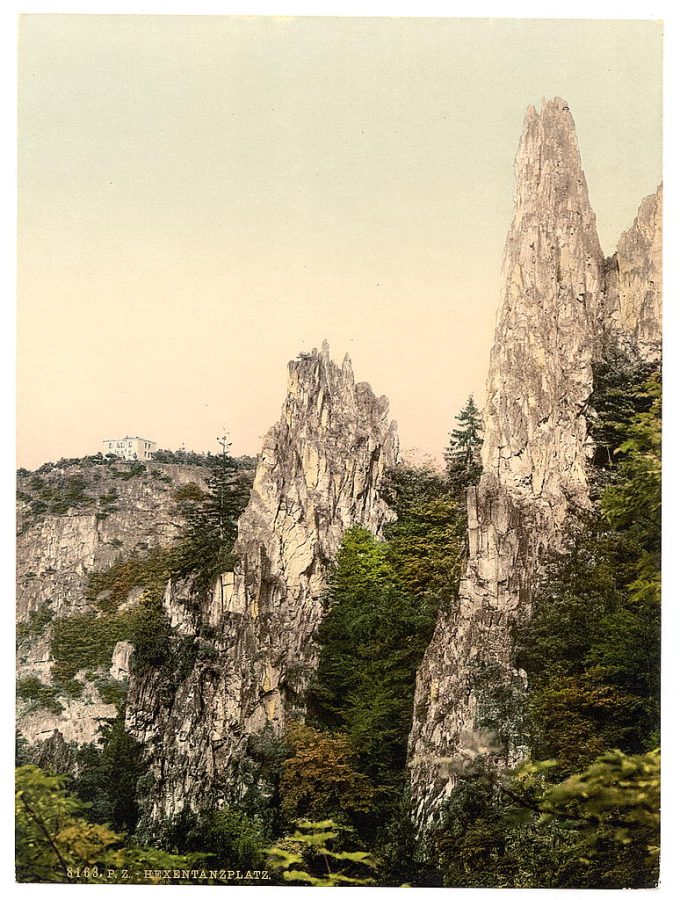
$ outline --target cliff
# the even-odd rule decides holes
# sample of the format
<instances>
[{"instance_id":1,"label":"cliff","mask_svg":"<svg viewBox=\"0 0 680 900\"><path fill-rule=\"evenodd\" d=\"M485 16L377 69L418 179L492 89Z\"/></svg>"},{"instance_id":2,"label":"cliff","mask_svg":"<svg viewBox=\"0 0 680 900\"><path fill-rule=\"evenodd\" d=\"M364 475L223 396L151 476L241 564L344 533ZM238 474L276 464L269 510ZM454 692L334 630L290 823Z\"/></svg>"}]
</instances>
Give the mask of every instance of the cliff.
<instances>
[{"instance_id":1,"label":"cliff","mask_svg":"<svg viewBox=\"0 0 680 900\"><path fill-rule=\"evenodd\" d=\"M248 503L239 520L233 571L225 572L206 590L197 579L153 568L155 550L170 547L185 524L176 502L180 488L205 489L205 470L198 466L135 464L93 458L50 466L19 476L18 598L20 703L18 728L37 756L66 758L65 744L96 742L99 718L111 718L129 681L125 726L143 745L148 772L139 791L146 805L141 829L152 834L168 816L226 801L247 809L265 805L272 787L267 778L267 759L290 718L304 714L304 695L318 658L313 636L321 619L328 572L346 529L359 524L378 537L393 515L379 494L384 474L397 460L396 430L385 397L377 398L367 384L355 382L349 357L336 366L325 345L289 363L287 393L280 418L265 436ZM503 259L502 292L488 374L482 480L468 492L468 560L457 600L442 612L418 673L408 759L415 815L421 829L431 821L469 763L481 757L497 766L514 765L524 753L520 731L500 717L498 697L524 692L527 676L513 665L512 626L532 613L532 593L544 554L559 550L568 516L589 506L587 410L593 387L593 366L611 344L646 361L661 358L661 188L645 200L610 260L602 255L572 117L565 101L555 99L527 112L516 160L514 210ZM148 630L167 627L162 660L136 664L128 617L143 604L151 576L157 608ZM149 560L150 571L122 585L114 601L103 580L94 590L91 581L131 559ZM75 660L54 657L60 632L62 648L76 647Z\"/></svg>"},{"instance_id":2,"label":"cliff","mask_svg":"<svg viewBox=\"0 0 680 900\"><path fill-rule=\"evenodd\" d=\"M188 484L204 485L205 468L198 466L122 462L98 456L46 465L35 471L18 473L17 601L18 643L17 673L19 680L18 730L34 750L43 741L55 739L81 744L96 742L100 718L116 717L115 703L105 701L94 681L115 681L124 686L128 675L129 649L113 640L109 662L93 671L79 670L73 679L81 685L79 696L70 696L54 684L51 645L56 623L102 614L87 590L91 577L136 554L143 555L171 544L184 523L175 503L175 491ZM143 591L135 590L128 599L133 605Z\"/></svg>"},{"instance_id":3,"label":"cliff","mask_svg":"<svg viewBox=\"0 0 680 900\"><path fill-rule=\"evenodd\" d=\"M661 297L662 293L662 185L656 192L643 200L633 225L620 237L614 256L606 263L605 282L606 293L604 315L605 327L615 340L629 352L648 360L660 360L662 337L661 329L662 321Z\"/></svg>"},{"instance_id":4,"label":"cliff","mask_svg":"<svg viewBox=\"0 0 680 900\"><path fill-rule=\"evenodd\" d=\"M657 358L660 346L660 192L644 201L634 226L623 235L613 260L603 259L581 162L573 117L566 102L557 98L527 112L515 164L514 214L506 242L502 278L503 288L489 368L481 481L468 494L469 557L457 604L443 612L418 674L408 760L415 817L420 827L426 826L455 786L459 773L480 756L497 765L514 765L523 755L522 739L504 722L505 740L499 738L500 725L492 696L510 695L525 688L525 673L513 669L512 623L531 614L531 593L543 553L559 549L565 520L572 511L589 507L586 470L589 448L585 414L592 389L592 365L605 346L613 341L645 359Z\"/></svg>"},{"instance_id":5,"label":"cliff","mask_svg":"<svg viewBox=\"0 0 680 900\"><path fill-rule=\"evenodd\" d=\"M185 634L210 634L211 652L200 659L168 689L167 676L156 671L131 679L126 726L145 745L151 774L147 823L178 813L186 805L195 809L210 802L243 801L250 789L264 795L268 787L258 784L257 750L272 736L279 736L289 716L303 710L302 697L317 658L312 636L323 614L322 600L328 569L346 529L358 523L378 536L392 514L378 494L384 470L396 462L397 448L395 424L389 420L387 399L375 397L368 384L355 383L349 356L338 367L330 358L326 343L320 352L305 353L289 364L287 393L281 417L265 436L249 503L239 521L236 568L219 579L211 596L192 608L183 585L169 586L165 599L166 610L176 629Z\"/></svg>"}]
</instances>

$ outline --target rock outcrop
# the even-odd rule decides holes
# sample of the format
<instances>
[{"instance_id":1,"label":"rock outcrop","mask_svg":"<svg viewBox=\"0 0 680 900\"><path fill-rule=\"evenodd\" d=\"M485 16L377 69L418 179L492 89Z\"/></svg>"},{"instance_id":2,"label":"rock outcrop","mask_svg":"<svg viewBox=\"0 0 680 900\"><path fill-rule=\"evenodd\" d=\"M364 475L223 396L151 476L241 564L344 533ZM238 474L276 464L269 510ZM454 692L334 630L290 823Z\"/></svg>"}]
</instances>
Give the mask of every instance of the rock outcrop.
<instances>
[{"instance_id":1,"label":"rock outcrop","mask_svg":"<svg viewBox=\"0 0 680 900\"><path fill-rule=\"evenodd\" d=\"M47 687L52 687L51 631L55 620L100 612L86 596L89 576L105 571L122 559L171 544L182 525L174 497L175 490L190 483L204 487L205 468L198 466L143 463L132 464L93 457L47 465L32 473L20 473L18 480L17 597L18 646L17 675L19 682L34 678ZM95 685L89 682L84 671L76 677L83 687L80 698L61 694L49 705L19 699L17 725L20 734L37 755L41 743L49 742L86 744L97 742L100 719L116 717L116 705L103 701ZM125 681L130 655L121 642L114 652L110 670L94 673L97 677Z\"/></svg>"},{"instance_id":2,"label":"rock outcrop","mask_svg":"<svg viewBox=\"0 0 680 900\"><path fill-rule=\"evenodd\" d=\"M469 559L456 605L442 614L418 674L409 751L409 764L415 818L421 829L430 822L468 764L482 755L497 765L513 765L523 754L520 735L511 735L512 723L504 723L504 740L499 740L500 723L491 711L490 697L524 690L526 675L513 667L512 624L531 613L531 590L544 552L559 549L563 527L570 511L589 507L586 467L589 451L585 414L592 389L592 363L606 343L613 340L646 359L658 351L660 288L660 193L644 202L634 226L622 238L614 260L604 261L581 165L574 122L566 102L556 98L527 113L515 165L516 183L513 218L505 248L502 297L488 374L482 480L468 494Z\"/></svg>"},{"instance_id":3,"label":"rock outcrop","mask_svg":"<svg viewBox=\"0 0 680 900\"><path fill-rule=\"evenodd\" d=\"M632 227L622 234L612 260L607 260L605 279L606 289L605 326L612 339L628 351L646 360L660 360L662 337L661 331L662 321L661 298L662 294L662 186L656 192L643 200Z\"/></svg>"},{"instance_id":4,"label":"rock outcrop","mask_svg":"<svg viewBox=\"0 0 680 900\"><path fill-rule=\"evenodd\" d=\"M23 622L49 603L56 618L86 611L85 587L90 574L108 569L117 559L171 543L181 526L173 499L173 491L189 482L204 486L204 469L198 466L137 463L139 473L130 478L130 465L125 463L99 464L87 460L63 465L55 464L18 477L17 598L17 622ZM56 499L64 508L63 512L42 511L44 496L54 505Z\"/></svg>"},{"instance_id":5,"label":"rock outcrop","mask_svg":"<svg viewBox=\"0 0 680 900\"><path fill-rule=\"evenodd\" d=\"M149 821L178 813L186 805L195 809L208 802L242 800L257 777L253 760L255 745L269 735L280 735L288 715L303 708L303 695L317 658L312 636L323 615L322 598L328 569L346 529L359 524L377 535L393 515L378 494L384 470L396 462L397 448L395 424L389 420L387 398L376 398L367 383L355 383L349 356L339 368L330 359L326 343L321 351L304 354L289 364L288 390L281 417L265 436L250 501L239 520L236 571L224 574L201 606L190 611L185 588L170 585L164 602L171 621L183 634L211 633L212 658L200 658L169 699L163 677L156 673L131 678L126 727L145 744L154 784L150 794Z\"/></svg>"}]
</instances>

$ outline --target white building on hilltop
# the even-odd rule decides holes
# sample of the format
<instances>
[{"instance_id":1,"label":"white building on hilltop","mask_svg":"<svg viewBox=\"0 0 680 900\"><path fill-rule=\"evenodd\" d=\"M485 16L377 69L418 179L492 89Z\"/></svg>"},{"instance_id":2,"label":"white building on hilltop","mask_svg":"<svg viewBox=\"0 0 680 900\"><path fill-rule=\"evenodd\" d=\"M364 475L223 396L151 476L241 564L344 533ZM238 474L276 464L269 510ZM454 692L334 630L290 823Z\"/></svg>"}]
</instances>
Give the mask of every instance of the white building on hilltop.
<instances>
[{"instance_id":1,"label":"white building on hilltop","mask_svg":"<svg viewBox=\"0 0 680 900\"><path fill-rule=\"evenodd\" d=\"M157 446L156 442L151 441L137 436L126 436L125 438L119 439L110 439L103 442L105 447L104 454L112 453L126 460L143 460L150 459Z\"/></svg>"}]
</instances>

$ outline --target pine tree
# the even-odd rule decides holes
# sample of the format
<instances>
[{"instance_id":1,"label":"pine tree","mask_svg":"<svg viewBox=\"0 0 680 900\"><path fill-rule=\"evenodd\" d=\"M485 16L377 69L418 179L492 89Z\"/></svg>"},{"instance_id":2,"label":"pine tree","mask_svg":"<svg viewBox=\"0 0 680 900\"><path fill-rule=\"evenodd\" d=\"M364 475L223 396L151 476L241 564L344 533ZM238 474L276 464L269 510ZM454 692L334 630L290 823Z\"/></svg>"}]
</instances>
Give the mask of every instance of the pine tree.
<instances>
[{"instance_id":1,"label":"pine tree","mask_svg":"<svg viewBox=\"0 0 680 900\"><path fill-rule=\"evenodd\" d=\"M197 588L204 588L219 574L230 569L234 563L233 548L237 535L237 521L247 502L252 481L230 454L230 444L225 434L218 439L222 453L212 457L209 472L205 479L207 491L185 496L179 504L186 521L182 549L183 563L179 566L185 575L191 573Z\"/></svg>"},{"instance_id":2,"label":"pine tree","mask_svg":"<svg viewBox=\"0 0 680 900\"><path fill-rule=\"evenodd\" d=\"M476 406L472 395L470 395L466 405L455 419L460 427L454 427L450 434L449 444L444 454L447 473L453 494L462 494L467 487L478 482L482 470L480 455L483 425L481 413Z\"/></svg>"}]
</instances>

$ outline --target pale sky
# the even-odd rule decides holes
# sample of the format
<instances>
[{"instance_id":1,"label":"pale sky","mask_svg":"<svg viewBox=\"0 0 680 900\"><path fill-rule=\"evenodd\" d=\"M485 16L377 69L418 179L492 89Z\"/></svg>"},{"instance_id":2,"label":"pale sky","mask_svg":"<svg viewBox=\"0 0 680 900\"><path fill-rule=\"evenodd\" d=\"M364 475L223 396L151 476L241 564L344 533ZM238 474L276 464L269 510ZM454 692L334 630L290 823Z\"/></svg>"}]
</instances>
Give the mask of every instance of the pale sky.
<instances>
[{"instance_id":1,"label":"pale sky","mask_svg":"<svg viewBox=\"0 0 680 900\"><path fill-rule=\"evenodd\" d=\"M527 105L558 95L568 101L576 122L585 172L605 254L613 251L620 232L631 225L640 201L661 181L661 25L653 22L536 20L279 18L31 15L21 19L19 69L19 146L18 465L34 468L44 461L96 452L105 438L137 433L170 448L217 449L215 438L226 424L236 454L260 452L261 437L281 413L288 360L328 339L337 362L349 350L357 377L388 396L402 445L440 456L455 416L472 392L481 405L499 297L502 247L512 214L513 162Z\"/></svg>"}]
</instances>

